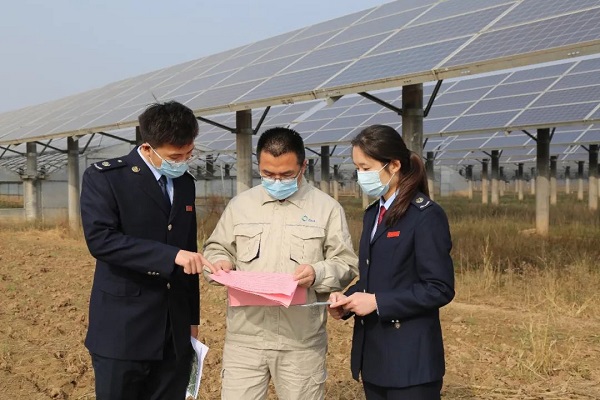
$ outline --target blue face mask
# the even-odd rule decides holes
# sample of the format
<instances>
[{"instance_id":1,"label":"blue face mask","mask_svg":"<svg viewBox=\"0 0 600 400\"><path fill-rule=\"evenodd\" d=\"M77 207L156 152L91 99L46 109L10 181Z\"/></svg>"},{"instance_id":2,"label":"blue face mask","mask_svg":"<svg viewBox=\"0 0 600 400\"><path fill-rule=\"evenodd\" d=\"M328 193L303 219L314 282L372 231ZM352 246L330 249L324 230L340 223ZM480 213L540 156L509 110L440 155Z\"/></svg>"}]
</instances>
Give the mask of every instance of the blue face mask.
<instances>
[{"instance_id":1,"label":"blue face mask","mask_svg":"<svg viewBox=\"0 0 600 400\"><path fill-rule=\"evenodd\" d=\"M151 147L153 151L162 161L161 166L157 168L151 160L150 160L152 164L157 170L160 174L173 179L180 177L187 171L189 166L187 161L179 162L168 161L164 159Z\"/></svg>"},{"instance_id":2,"label":"blue face mask","mask_svg":"<svg viewBox=\"0 0 600 400\"><path fill-rule=\"evenodd\" d=\"M373 197L378 197L384 195L389 189L389 185L395 173L394 173L386 185L382 183L379 175L380 171L384 169L388 164L385 164L380 170L374 171L357 171L358 182L362 190L370 196Z\"/></svg>"},{"instance_id":3,"label":"blue face mask","mask_svg":"<svg viewBox=\"0 0 600 400\"><path fill-rule=\"evenodd\" d=\"M297 175L295 178L287 179L279 180L281 179L276 179L261 177L263 186L270 196L278 200L283 200L293 195L298 189Z\"/></svg>"}]
</instances>

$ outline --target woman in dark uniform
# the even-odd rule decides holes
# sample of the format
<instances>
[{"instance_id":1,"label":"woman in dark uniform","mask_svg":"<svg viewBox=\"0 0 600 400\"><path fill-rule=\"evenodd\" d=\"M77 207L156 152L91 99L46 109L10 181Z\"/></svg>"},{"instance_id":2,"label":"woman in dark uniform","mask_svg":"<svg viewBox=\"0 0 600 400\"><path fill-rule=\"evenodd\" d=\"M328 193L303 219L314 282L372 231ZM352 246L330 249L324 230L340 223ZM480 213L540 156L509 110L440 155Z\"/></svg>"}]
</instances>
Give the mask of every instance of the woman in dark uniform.
<instances>
[{"instance_id":1,"label":"woman in dark uniform","mask_svg":"<svg viewBox=\"0 0 600 400\"><path fill-rule=\"evenodd\" d=\"M425 169L420 156L410 152L399 134L390 126L374 125L364 129L352 142L352 157L357 169L358 182L365 193L380 198L365 210L359 253L360 279L344 293L331 293L329 313L336 319L355 317L351 358L351 370L355 380L361 375L367 400L382 399L430 400L439 399L445 368L443 341L438 310L454 298L454 271L450 255L451 241L447 218L441 207L429 199Z\"/></svg>"}]
</instances>

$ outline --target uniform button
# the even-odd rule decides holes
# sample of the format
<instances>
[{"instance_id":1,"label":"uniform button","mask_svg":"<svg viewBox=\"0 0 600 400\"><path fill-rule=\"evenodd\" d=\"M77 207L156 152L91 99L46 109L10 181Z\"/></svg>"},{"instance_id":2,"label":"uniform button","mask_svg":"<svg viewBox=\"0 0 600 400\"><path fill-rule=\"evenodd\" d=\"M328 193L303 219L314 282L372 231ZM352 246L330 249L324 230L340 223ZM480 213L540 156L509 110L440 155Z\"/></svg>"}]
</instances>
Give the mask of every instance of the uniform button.
<instances>
[{"instance_id":1,"label":"uniform button","mask_svg":"<svg viewBox=\"0 0 600 400\"><path fill-rule=\"evenodd\" d=\"M149 271L146 273L149 275L153 275L153 272Z\"/></svg>"},{"instance_id":2,"label":"uniform button","mask_svg":"<svg viewBox=\"0 0 600 400\"><path fill-rule=\"evenodd\" d=\"M172 229L172 224L169 224L167 228L170 232Z\"/></svg>"},{"instance_id":3,"label":"uniform button","mask_svg":"<svg viewBox=\"0 0 600 400\"><path fill-rule=\"evenodd\" d=\"M366 264L369 265L369 259L366 259Z\"/></svg>"},{"instance_id":4,"label":"uniform button","mask_svg":"<svg viewBox=\"0 0 600 400\"><path fill-rule=\"evenodd\" d=\"M361 319L361 325L364 325L364 320Z\"/></svg>"},{"instance_id":5,"label":"uniform button","mask_svg":"<svg viewBox=\"0 0 600 400\"><path fill-rule=\"evenodd\" d=\"M167 289L170 289L171 287L170 283L167 283L166 287L167 285Z\"/></svg>"}]
</instances>

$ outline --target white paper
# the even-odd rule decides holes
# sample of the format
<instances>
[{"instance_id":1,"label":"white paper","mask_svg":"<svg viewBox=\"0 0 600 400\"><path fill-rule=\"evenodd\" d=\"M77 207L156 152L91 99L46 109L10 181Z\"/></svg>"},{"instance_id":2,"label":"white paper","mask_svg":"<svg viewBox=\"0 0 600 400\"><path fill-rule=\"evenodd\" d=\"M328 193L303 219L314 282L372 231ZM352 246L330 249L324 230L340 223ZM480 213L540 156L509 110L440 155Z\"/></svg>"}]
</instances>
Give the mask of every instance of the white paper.
<instances>
[{"instance_id":1,"label":"white paper","mask_svg":"<svg viewBox=\"0 0 600 400\"><path fill-rule=\"evenodd\" d=\"M193 337L191 337L191 343L194 350L194 354L192 362L192 367L189 381L188 386L186 392L186 399L192 398L197 400L199 391L202 374L204 360L209 349L207 346Z\"/></svg>"}]
</instances>

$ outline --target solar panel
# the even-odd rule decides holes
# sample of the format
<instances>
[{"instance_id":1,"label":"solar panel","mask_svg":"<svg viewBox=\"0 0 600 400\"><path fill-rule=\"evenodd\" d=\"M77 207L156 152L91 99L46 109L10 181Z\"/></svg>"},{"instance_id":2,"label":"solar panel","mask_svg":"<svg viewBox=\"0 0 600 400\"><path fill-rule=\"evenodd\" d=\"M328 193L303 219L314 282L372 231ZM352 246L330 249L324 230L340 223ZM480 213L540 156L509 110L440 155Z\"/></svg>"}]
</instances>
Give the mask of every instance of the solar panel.
<instances>
[{"instance_id":1,"label":"solar panel","mask_svg":"<svg viewBox=\"0 0 600 400\"><path fill-rule=\"evenodd\" d=\"M568 15L563 17L550 19L526 24L482 34L443 65L446 67L473 63L478 61L491 60L497 58L522 54L589 41L596 40L600 37L600 26L597 22L600 18L600 9L594 9Z\"/></svg>"},{"instance_id":2,"label":"solar panel","mask_svg":"<svg viewBox=\"0 0 600 400\"><path fill-rule=\"evenodd\" d=\"M329 130L321 130L317 133L314 133L306 138L306 143L324 143L335 142L340 140L346 137L350 137L350 136L354 129L333 129Z\"/></svg>"},{"instance_id":3,"label":"solar panel","mask_svg":"<svg viewBox=\"0 0 600 400\"><path fill-rule=\"evenodd\" d=\"M526 95L489 99L484 99L477 102L473 107L468 110L468 114L476 114L494 112L500 110L518 110L522 109L532 102L537 95L533 94L534 95Z\"/></svg>"},{"instance_id":4,"label":"solar panel","mask_svg":"<svg viewBox=\"0 0 600 400\"><path fill-rule=\"evenodd\" d=\"M457 91L472 89L494 86L502 82L506 82L506 80L509 74L495 74L495 75L465 79L457 82L450 88L449 88L452 92Z\"/></svg>"},{"instance_id":5,"label":"solar panel","mask_svg":"<svg viewBox=\"0 0 600 400\"><path fill-rule=\"evenodd\" d=\"M497 6L502 4L506 4L510 5L515 3L515 1L505 0L488 0L484 1L478 0L450 0L439 2L429 11L417 20L416 23L424 23L444 19L465 13L469 13L486 8ZM509 6L503 7L506 11Z\"/></svg>"},{"instance_id":6,"label":"solar panel","mask_svg":"<svg viewBox=\"0 0 600 400\"><path fill-rule=\"evenodd\" d=\"M295 56L289 56L291 57L286 57L254 64L246 66L238 70L220 82L220 85L225 86L235 83L257 80L261 78L267 78L278 73L288 66L299 57Z\"/></svg>"},{"instance_id":7,"label":"solar panel","mask_svg":"<svg viewBox=\"0 0 600 400\"><path fill-rule=\"evenodd\" d=\"M533 107L555 105L569 103L574 104L572 103L589 102L600 101L600 86L589 86L585 87L580 87L571 89L553 90L544 94L532 105Z\"/></svg>"},{"instance_id":8,"label":"solar panel","mask_svg":"<svg viewBox=\"0 0 600 400\"><path fill-rule=\"evenodd\" d=\"M337 44L354 40L368 36L376 35L393 31L400 28L421 14L425 10L422 8L408 11L399 14L389 15L378 19L370 20L350 26L327 43L329 44Z\"/></svg>"},{"instance_id":9,"label":"solar panel","mask_svg":"<svg viewBox=\"0 0 600 400\"><path fill-rule=\"evenodd\" d=\"M363 58L359 60L323 86L325 88L331 88L346 85L366 76L371 80L375 80L402 75L407 75L425 70L433 69L437 64L451 53L453 49L464 43L467 39L457 39L409 49Z\"/></svg>"},{"instance_id":10,"label":"solar panel","mask_svg":"<svg viewBox=\"0 0 600 400\"><path fill-rule=\"evenodd\" d=\"M438 134L442 132L446 126L447 126L455 120L455 117L449 117L451 118L432 119L426 118L423 123L423 131L424 135L433 134Z\"/></svg>"},{"instance_id":11,"label":"solar panel","mask_svg":"<svg viewBox=\"0 0 600 400\"><path fill-rule=\"evenodd\" d=\"M506 10L509 6L502 6L490 9L456 17L448 20L443 20L416 26L411 26L401 30L395 34L383 44L372 51L371 54L379 54L404 48L411 47L442 41L475 33L482 29ZM432 12L427 12L426 16ZM420 18L417 22L421 22Z\"/></svg>"},{"instance_id":12,"label":"solar panel","mask_svg":"<svg viewBox=\"0 0 600 400\"><path fill-rule=\"evenodd\" d=\"M442 93L439 97L435 102L436 105L454 104L455 103L472 102L479 99L491 90L488 88L483 88L471 89L469 90L453 92L450 91Z\"/></svg>"},{"instance_id":13,"label":"solar panel","mask_svg":"<svg viewBox=\"0 0 600 400\"><path fill-rule=\"evenodd\" d=\"M219 113L324 97L429 81L438 77L453 78L466 74L491 71L511 65L516 66L598 51L600 44L600 3L596 0L438 0L398 0L387 4L184 63L123 80L77 95L0 116L1 142L42 138L134 125L136 106L142 107L155 100L177 99L192 107L199 114ZM494 88L487 97L510 97L548 92L539 100L540 104L554 104L558 101L551 92L560 89L572 89L570 85L599 82L592 72L600 70L600 60L591 60L563 66L546 66L544 70L498 75L493 78L451 83L444 87L436 105L474 102L482 97L469 99L469 89L478 88L486 92ZM470 112L483 112L491 104L514 108L523 97L509 104L480 102ZM593 118L599 113L589 104L596 100L593 94L573 91L589 96L580 98ZM448 122L441 109L426 129L438 128ZM475 126L475 118L468 114L466 122L454 121L453 126ZM380 94L399 102L400 90ZM574 69L557 83L556 78L564 74L574 65ZM497 110L491 118L497 118L507 110ZM425 95L431 91L431 85L425 85ZM368 100L353 100L365 106ZM575 72L588 73L575 77ZM506 78L505 85L497 85ZM482 125L489 126L499 120Z\"/></svg>"},{"instance_id":14,"label":"solar panel","mask_svg":"<svg viewBox=\"0 0 600 400\"><path fill-rule=\"evenodd\" d=\"M359 57L368 50L372 48L378 43L384 39L384 34L371 37L328 47L318 49L308 54L296 62L290 65L284 72L288 72L317 67L318 66L336 63L342 61L349 61Z\"/></svg>"},{"instance_id":15,"label":"solar panel","mask_svg":"<svg viewBox=\"0 0 600 400\"><path fill-rule=\"evenodd\" d=\"M447 144L443 149L445 151L464 151L464 149L476 149L482 146L488 139L486 136L481 138L459 138Z\"/></svg>"},{"instance_id":16,"label":"solar panel","mask_svg":"<svg viewBox=\"0 0 600 400\"><path fill-rule=\"evenodd\" d=\"M493 89L486 97L491 98L511 96L541 92L547 89L549 85L556 81L556 78L546 78L548 79L543 79L517 83L505 84L500 85Z\"/></svg>"},{"instance_id":17,"label":"solar panel","mask_svg":"<svg viewBox=\"0 0 600 400\"><path fill-rule=\"evenodd\" d=\"M480 148L488 150L499 149L503 149L511 147L520 147L525 146L532 139L525 135L513 134L507 136L501 135L496 135L483 144Z\"/></svg>"},{"instance_id":18,"label":"solar panel","mask_svg":"<svg viewBox=\"0 0 600 400\"><path fill-rule=\"evenodd\" d=\"M592 72L573 74L564 77L559 80L557 84L552 87L554 89L560 89L571 88L579 86L583 86L600 85L600 71L592 71Z\"/></svg>"},{"instance_id":19,"label":"solar panel","mask_svg":"<svg viewBox=\"0 0 600 400\"><path fill-rule=\"evenodd\" d=\"M295 39L308 37L317 35L323 33L329 32L341 29L346 27L357 21L369 12L369 10L362 11L351 14L332 20L316 24L309 27L305 29L295 37Z\"/></svg>"},{"instance_id":20,"label":"solar panel","mask_svg":"<svg viewBox=\"0 0 600 400\"><path fill-rule=\"evenodd\" d=\"M458 104L442 105L438 105L432 108L427 118L432 118L432 119L448 117L454 117L461 114L467 110L473 103L456 103Z\"/></svg>"},{"instance_id":21,"label":"solar panel","mask_svg":"<svg viewBox=\"0 0 600 400\"><path fill-rule=\"evenodd\" d=\"M597 130L591 130L587 132L586 132L579 138L577 142L580 143L595 144L599 144L600 142L600 129L595 129Z\"/></svg>"},{"instance_id":22,"label":"solar panel","mask_svg":"<svg viewBox=\"0 0 600 400\"><path fill-rule=\"evenodd\" d=\"M217 106L222 104L235 102L234 100L243 95L255 87L259 81L253 81L244 83L211 89L207 90L200 95L187 102L186 105L193 109L204 108L208 108L212 106Z\"/></svg>"},{"instance_id":23,"label":"solar panel","mask_svg":"<svg viewBox=\"0 0 600 400\"><path fill-rule=\"evenodd\" d=\"M508 112L502 112L473 115L466 115L458 119L445 129L446 132L461 131L471 131L495 129L504 126L517 115L517 111L510 111Z\"/></svg>"},{"instance_id":24,"label":"solar panel","mask_svg":"<svg viewBox=\"0 0 600 400\"><path fill-rule=\"evenodd\" d=\"M350 107L344 112L343 116L352 115L371 115L376 113L381 110L381 106L373 102L365 104L361 104Z\"/></svg>"},{"instance_id":25,"label":"solar panel","mask_svg":"<svg viewBox=\"0 0 600 400\"><path fill-rule=\"evenodd\" d=\"M538 108L530 108L522 112L511 124L513 126L523 126L541 124L545 124L550 125L554 123L560 123L568 121L576 121L583 120L595 106L594 104L578 104L574 105L566 105Z\"/></svg>"},{"instance_id":26,"label":"solar panel","mask_svg":"<svg viewBox=\"0 0 600 400\"><path fill-rule=\"evenodd\" d=\"M332 75L344 68L348 63L346 62L313 69L290 73L276 76L269 79L244 96L238 99L238 102L243 102L271 97L275 97L283 92L288 93L301 93L319 85Z\"/></svg>"},{"instance_id":27,"label":"solar panel","mask_svg":"<svg viewBox=\"0 0 600 400\"><path fill-rule=\"evenodd\" d=\"M391 111L384 110L374 115L369 121L369 125L374 124L378 124L389 125L396 129L398 129L401 125L402 117Z\"/></svg>"},{"instance_id":28,"label":"solar panel","mask_svg":"<svg viewBox=\"0 0 600 400\"><path fill-rule=\"evenodd\" d=\"M562 63L560 64L547 66L519 71L513 73L503 82L509 84L507 83L524 82L539 79L551 77L557 77L562 75L573 66L573 63Z\"/></svg>"},{"instance_id":29,"label":"solar panel","mask_svg":"<svg viewBox=\"0 0 600 400\"><path fill-rule=\"evenodd\" d=\"M592 71L596 71L600 70L600 58L594 58L592 59L584 60L578 63L571 71L571 73L575 74L576 73Z\"/></svg>"},{"instance_id":30,"label":"solar panel","mask_svg":"<svg viewBox=\"0 0 600 400\"><path fill-rule=\"evenodd\" d=\"M571 0L567 1L561 0L525 0L519 4L494 27L505 27L522 23L526 23L533 20L543 19L550 16L562 14L577 10L599 6L597 0Z\"/></svg>"}]
</instances>

